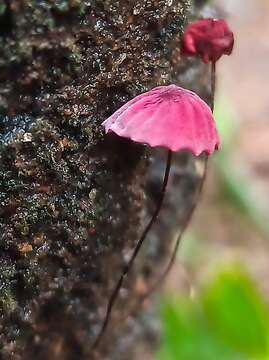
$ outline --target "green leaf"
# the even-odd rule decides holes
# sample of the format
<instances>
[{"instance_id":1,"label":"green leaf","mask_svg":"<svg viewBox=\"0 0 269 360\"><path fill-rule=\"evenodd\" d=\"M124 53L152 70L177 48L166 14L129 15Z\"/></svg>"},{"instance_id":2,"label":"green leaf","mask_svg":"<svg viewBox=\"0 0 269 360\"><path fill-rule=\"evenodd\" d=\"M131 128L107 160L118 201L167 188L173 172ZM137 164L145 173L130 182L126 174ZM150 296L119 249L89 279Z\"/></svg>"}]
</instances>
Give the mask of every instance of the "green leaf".
<instances>
[{"instance_id":1,"label":"green leaf","mask_svg":"<svg viewBox=\"0 0 269 360\"><path fill-rule=\"evenodd\" d=\"M268 311L260 295L254 285L244 272L237 267L220 272L217 277L204 291L202 297L202 301L205 314L211 327L220 338L235 349L248 356L258 358L264 358L268 356L268 330L269 318Z\"/></svg>"},{"instance_id":2,"label":"green leaf","mask_svg":"<svg viewBox=\"0 0 269 360\"><path fill-rule=\"evenodd\" d=\"M162 345L157 357L158 360L237 360L241 359L239 355L236 355L229 347L224 344L211 333L205 322L198 306L191 301L185 301L181 299L175 300L168 299L164 303L162 309L163 330Z\"/></svg>"}]
</instances>

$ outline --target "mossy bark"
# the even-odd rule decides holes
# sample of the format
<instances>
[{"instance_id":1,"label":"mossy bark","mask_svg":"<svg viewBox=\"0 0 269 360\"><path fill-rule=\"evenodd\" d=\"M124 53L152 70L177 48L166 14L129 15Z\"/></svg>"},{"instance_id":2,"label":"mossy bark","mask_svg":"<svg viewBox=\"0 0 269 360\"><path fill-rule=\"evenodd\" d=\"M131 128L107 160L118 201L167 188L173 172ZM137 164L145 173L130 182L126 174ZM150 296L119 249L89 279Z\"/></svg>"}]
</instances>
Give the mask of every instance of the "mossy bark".
<instances>
[{"instance_id":1,"label":"mossy bark","mask_svg":"<svg viewBox=\"0 0 269 360\"><path fill-rule=\"evenodd\" d=\"M105 136L100 125L104 119L129 99L155 86L179 81L181 74L187 72L179 57L179 44L188 5L187 0L164 1L160 0L92 0L88 1L72 0L47 1L28 0L0 1L0 257L0 358L5 360L92 359L91 343L100 324L109 295L123 265L126 251L130 250L139 236L141 211L144 205L145 176L148 164L146 160L146 147L122 140L114 136ZM127 315L133 299L137 296L137 279L145 273L145 285L156 268L154 261L146 262L150 256L145 250L140 259L140 263L127 282L122 301L124 308L120 315ZM100 350L99 358L116 353L116 339L123 336L122 322L116 312L104 343ZM195 187L195 173L193 166L179 194L189 194L179 207L182 214L188 210ZM157 248L158 257L163 258L166 253ZM190 163L186 160L182 166L187 169Z\"/></svg>"}]
</instances>

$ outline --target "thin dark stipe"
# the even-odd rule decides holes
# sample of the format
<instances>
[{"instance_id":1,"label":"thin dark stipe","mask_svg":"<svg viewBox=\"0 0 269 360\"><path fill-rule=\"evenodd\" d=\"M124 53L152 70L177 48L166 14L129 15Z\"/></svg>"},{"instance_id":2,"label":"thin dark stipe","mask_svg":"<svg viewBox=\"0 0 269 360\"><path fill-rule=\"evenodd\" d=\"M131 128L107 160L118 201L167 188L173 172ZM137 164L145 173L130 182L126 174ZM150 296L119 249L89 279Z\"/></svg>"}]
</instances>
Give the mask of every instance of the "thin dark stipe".
<instances>
[{"instance_id":1,"label":"thin dark stipe","mask_svg":"<svg viewBox=\"0 0 269 360\"><path fill-rule=\"evenodd\" d=\"M202 176L196 198L184 222L182 229L181 229L176 241L171 257L167 266L164 271L157 280L149 289L145 295L143 296L139 302L139 304L143 303L154 291L158 289L165 279L169 273L174 264L179 246L183 235L191 220L199 199L201 195L204 182L205 182L207 169L208 159L207 155L204 161L204 162L203 176L202 174Z\"/></svg>"},{"instance_id":2,"label":"thin dark stipe","mask_svg":"<svg viewBox=\"0 0 269 360\"><path fill-rule=\"evenodd\" d=\"M167 160L165 173L163 181L162 189L160 197L155 211L151 219L146 227L134 249L133 253L130 259L126 265L123 270L120 278L116 285L112 294L109 300L104 321L103 322L102 327L96 339L93 344L93 349L96 349L100 343L107 328L110 318L113 307L115 302L117 298L123 282L129 271L148 233L158 216L163 203L169 176L171 165L172 155L172 151L168 150Z\"/></svg>"}]
</instances>

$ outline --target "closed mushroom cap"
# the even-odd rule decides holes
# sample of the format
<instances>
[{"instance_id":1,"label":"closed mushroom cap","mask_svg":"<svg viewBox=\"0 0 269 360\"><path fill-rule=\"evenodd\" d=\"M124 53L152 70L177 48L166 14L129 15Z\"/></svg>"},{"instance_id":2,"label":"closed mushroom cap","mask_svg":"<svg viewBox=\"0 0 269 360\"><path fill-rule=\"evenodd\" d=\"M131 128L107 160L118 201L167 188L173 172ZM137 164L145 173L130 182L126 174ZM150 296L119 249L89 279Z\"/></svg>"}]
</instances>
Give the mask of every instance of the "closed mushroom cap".
<instances>
[{"instance_id":1,"label":"closed mushroom cap","mask_svg":"<svg viewBox=\"0 0 269 360\"><path fill-rule=\"evenodd\" d=\"M200 56L205 64L211 61L216 62L223 55L230 55L233 49L234 43L234 37L233 33L229 28L225 20L221 19L215 19L210 18L206 19L200 19L188 25L183 35L181 50L182 54L186 56Z\"/></svg>"}]
</instances>

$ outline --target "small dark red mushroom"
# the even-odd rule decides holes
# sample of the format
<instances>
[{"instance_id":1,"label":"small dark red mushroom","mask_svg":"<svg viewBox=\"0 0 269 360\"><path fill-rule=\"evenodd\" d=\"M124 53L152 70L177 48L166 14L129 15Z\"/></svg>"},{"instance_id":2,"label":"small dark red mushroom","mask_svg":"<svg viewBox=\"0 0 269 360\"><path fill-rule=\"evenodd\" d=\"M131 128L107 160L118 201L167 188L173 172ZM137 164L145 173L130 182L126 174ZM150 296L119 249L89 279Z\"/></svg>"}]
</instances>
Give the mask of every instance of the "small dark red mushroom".
<instances>
[{"instance_id":1,"label":"small dark red mushroom","mask_svg":"<svg viewBox=\"0 0 269 360\"><path fill-rule=\"evenodd\" d=\"M181 51L184 56L197 56L201 57L204 63L212 62L216 62L223 55L230 55L232 52L234 44L234 37L233 33L229 28L225 20L219 19L208 18L206 19L200 19L188 25L183 35Z\"/></svg>"},{"instance_id":2,"label":"small dark red mushroom","mask_svg":"<svg viewBox=\"0 0 269 360\"><path fill-rule=\"evenodd\" d=\"M234 45L234 37L233 33L229 28L225 20L221 19L205 18L207 19L200 19L193 22L188 25L183 35L181 46L181 52L183 56L191 56L200 57L205 64L211 62L211 89L212 97L211 108L213 113L214 107L216 75L216 62L220 59L222 55L231 55Z\"/></svg>"}]
</instances>

